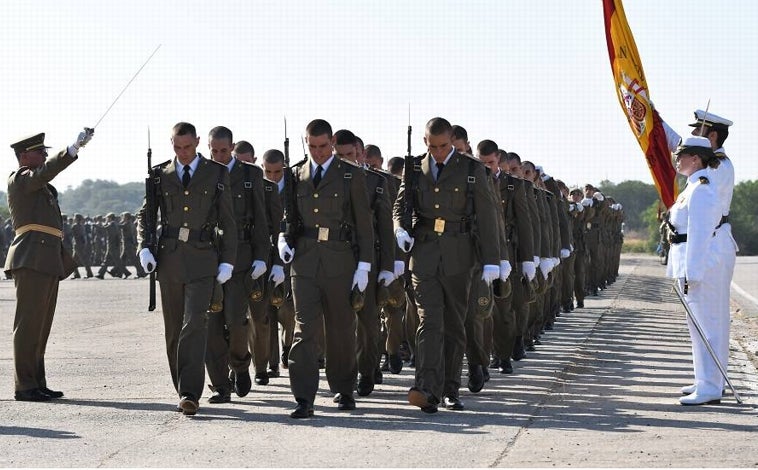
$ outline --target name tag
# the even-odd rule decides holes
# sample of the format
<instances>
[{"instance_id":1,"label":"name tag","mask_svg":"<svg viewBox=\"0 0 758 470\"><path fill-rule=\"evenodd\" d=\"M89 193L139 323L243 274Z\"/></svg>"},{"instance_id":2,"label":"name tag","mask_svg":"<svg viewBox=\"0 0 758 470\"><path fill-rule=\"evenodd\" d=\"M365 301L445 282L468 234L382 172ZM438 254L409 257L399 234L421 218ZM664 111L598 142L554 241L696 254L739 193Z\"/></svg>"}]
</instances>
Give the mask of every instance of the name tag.
<instances>
[{"instance_id":1,"label":"name tag","mask_svg":"<svg viewBox=\"0 0 758 470\"><path fill-rule=\"evenodd\" d=\"M434 231L437 233L443 233L445 228L445 220L440 218L436 218L434 224Z\"/></svg>"},{"instance_id":2,"label":"name tag","mask_svg":"<svg viewBox=\"0 0 758 470\"><path fill-rule=\"evenodd\" d=\"M329 239L329 228L323 227L319 227L318 230L318 241L328 241Z\"/></svg>"},{"instance_id":3,"label":"name tag","mask_svg":"<svg viewBox=\"0 0 758 470\"><path fill-rule=\"evenodd\" d=\"M181 241L186 242L187 242L189 238L190 230L189 228L183 227L179 229L178 239Z\"/></svg>"}]
</instances>

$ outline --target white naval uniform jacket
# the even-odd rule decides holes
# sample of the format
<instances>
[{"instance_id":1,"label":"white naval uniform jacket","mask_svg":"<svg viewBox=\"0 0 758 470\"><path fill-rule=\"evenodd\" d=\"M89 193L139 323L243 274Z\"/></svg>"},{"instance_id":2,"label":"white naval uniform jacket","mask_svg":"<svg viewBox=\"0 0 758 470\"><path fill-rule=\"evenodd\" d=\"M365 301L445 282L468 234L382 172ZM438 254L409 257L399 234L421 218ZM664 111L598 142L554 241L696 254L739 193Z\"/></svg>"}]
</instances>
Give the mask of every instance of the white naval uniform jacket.
<instances>
[{"instance_id":1,"label":"white naval uniform jacket","mask_svg":"<svg viewBox=\"0 0 758 470\"><path fill-rule=\"evenodd\" d=\"M685 278L689 281L696 282L704 281L708 275L709 270L714 268L719 262L714 244L714 231L721 217L721 206L715 190L707 177L708 169L703 169L695 172L689 177L687 186L677 199L670 211L670 221L678 234L687 234L687 242L671 244L667 275L677 279Z\"/></svg>"}]
</instances>

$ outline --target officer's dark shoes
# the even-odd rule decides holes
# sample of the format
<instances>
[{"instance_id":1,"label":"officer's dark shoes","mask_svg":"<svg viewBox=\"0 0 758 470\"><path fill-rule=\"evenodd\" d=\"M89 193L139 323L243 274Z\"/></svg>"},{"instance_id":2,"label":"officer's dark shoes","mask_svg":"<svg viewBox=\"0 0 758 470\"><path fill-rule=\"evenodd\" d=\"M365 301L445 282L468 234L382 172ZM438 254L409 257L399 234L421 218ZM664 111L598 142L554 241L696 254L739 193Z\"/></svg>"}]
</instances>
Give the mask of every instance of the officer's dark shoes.
<instances>
[{"instance_id":1,"label":"officer's dark shoes","mask_svg":"<svg viewBox=\"0 0 758 470\"><path fill-rule=\"evenodd\" d=\"M280 371L278 366L276 367L271 367L267 372L267 376L270 378L276 378L280 377Z\"/></svg>"},{"instance_id":2,"label":"officer's dark shoes","mask_svg":"<svg viewBox=\"0 0 758 470\"><path fill-rule=\"evenodd\" d=\"M596 287L592 289L592 294L593 296L597 296L599 295L598 292L598 288Z\"/></svg>"},{"instance_id":3,"label":"officer's dark shoes","mask_svg":"<svg viewBox=\"0 0 758 470\"><path fill-rule=\"evenodd\" d=\"M403 365L402 358L398 355L390 355L388 360L389 364L389 371L393 374L398 374L402 371Z\"/></svg>"},{"instance_id":4,"label":"officer's dark shoes","mask_svg":"<svg viewBox=\"0 0 758 470\"><path fill-rule=\"evenodd\" d=\"M390 370L389 367L389 361L388 356L384 356L384 359L381 365L380 370L383 372L387 372Z\"/></svg>"},{"instance_id":5,"label":"officer's dark shoes","mask_svg":"<svg viewBox=\"0 0 758 470\"><path fill-rule=\"evenodd\" d=\"M549 331L554 329L553 324L552 322L549 322L545 324L545 330Z\"/></svg>"},{"instance_id":6,"label":"officer's dark shoes","mask_svg":"<svg viewBox=\"0 0 758 470\"><path fill-rule=\"evenodd\" d=\"M338 403L338 407L337 405L338 410L346 410L344 411L354 410L356 407L355 399L353 398L352 394L341 394Z\"/></svg>"},{"instance_id":7,"label":"officer's dark shoes","mask_svg":"<svg viewBox=\"0 0 758 470\"><path fill-rule=\"evenodd\" d=\"M195 397L191 395L183 395L179 403L179 406L182 410L183 414L191 416L196 414L199 407L199 403Z\"/></svg>"},{"instance_id":8,"label":"officer's dark shoes","mask_svg":"<svg viewBox=\"0 0 758 470\"><path fill-rule=\"evenodd\" d=\"M414 387L409 390L408 399L409 404L419 407L424 413L435 413L438 411L437 402L432 396L415 387Z\"/></svg>"},{"instance_id":9,"label":"officer's dark shoes","mask_svg":"<svg viewBox=\"0 0 758 470\"><path fill-rule=\"evenodd\" d=\"M231 392L227 390L221 389L216 389L212 395L208 398L208 403L215 404L227 403L231 402Z\"/></svg>"},{"instance_id":10,"label":"officer's dark shoes","mask_svg":"<svg viewBox=\"0 0 758 470\"><path fill-rule=\"evenodd\" d=\"M256 372L255 377L255 383L258 385L267 385L269 382L269 378L267 373L265 372Z\"/></svg>"},{"instance_id":11,"label":"officer's dark shoes","mask_svg":"<svg viewBox=\"0 0 758 470\"><path fill-rule=\"evenodd\" d=\"M281 362L282 368L287 369L288 367L288 363L289 355L291 348L291 346L283 346L283 348L281 356Z\"/></svg>"},{"instance_id":12,"label":"officer's dark shoes","mask_svg":"<svg viewBox=\"0 0 758 470\"><path fill-rule=\"evenodd\" d=\"M513 372L513 368L511 363L510 360L505 360L501 362L499 369L501 374L512 374Z\"/></svg>"},{"instance_id":13,"label":"officer's dark shoes","mask_svg":"<svg viewBox=\"0 0 758 470\"><path fill-rule=\"evenodd\" d=\"M490 379L490 375L488 369L489 368L483 367L482 368L484 380L485 383L489 381Z\"/></svg>"},{"instance_id":14,"label":"officer's dark shoes","mask_svg":"<svg viewBox=\"0 0 758 470\"><path fill-rule=\"evenodd\" d=\"M577 301L576 308L584 308L584 302L582 301Z\"/></svg>"},{"instance_id":15,"label":"officer's dark shoes","mask_svg":"<svg viewBox=\"0 0 758 470\"><path fill-rule=\"evenodd\" d=\"M45 394L50 396L53 399L63 398L64 394L62 391L58 391L52 390L46 387L40 387L40 391Z\"/></svg>"},{"instance_id":16,"label":"officer's dark shoes","mask_svg":"<svg viewBox=\"0 0 758 470\"><path fill-rule=\"evenodd\" d=\"M500 359L498 357L494 356L493 356L490 361L488 368L498 368L500 363Z\"/></svg>"},{"instance_id":17,"label":"officer's dark shoes","mask_svg":"<svg viewBox=\"0 0 758 470\"><path fill-rule=\"evenodd\" d=\"M130 277L131 276L131 272L125 272L123 276L124 279L126 279Z\"/></svg>"},{"instance_id":18,"label":"officer's dark shoes","mask_svg":"<svg viewBox=\"0 0 758 470\"><path fill-rule=\"evenodd\" d=\"M51 400L51 396L44 393L38 389L29 389L31 390L20 391L16 391L14 396L15 400L20 401L25 401L38 402L47 401Z\"/></svg>"},{"instance_id":19,"label":"officer's dark shoes","mask_svg":"<svg viewBox=\"0 0 758 470\"><path fill-rule=\"evenodd\" d=\"M359 374L357 383L356 390L359 396L367 396L373 391L374 387L374 383L370 378L363 374Z\"/></svg>"},{"instance_id":20,"label":"officer's dark shoes","mask_svg":"<svg viewBox=\"0 0 758 470\"><path fill-rule=\"evenodd\" d=\"M470 365L469 377L468 382L468 389L473 393L477 393L483 389L484 383L484 378L481 364L473 366Z\"/></svg>"},{"instance_id":21,"label":"officer's dark shoes","mask_svg":"<svg viewBox=\"0 0 758 470\"><path fill-rule=\"evenodd\" d=\"M524 341L523 336L517 336L514 345L512 353L512 358L517 361L523 360L526 356Z\"/></svg>"},{"instance_id":22,"label":"officer's dark shoes","mask_svg":"<svg viewBox=\"0 0 758 470\"><path fill-rule=\"evenodd\" d=\"M294 419L306 419L313 416L314 413L313 408L306 400L302 399L296 399L297 405L295 409L290 413L290 417Z\"/></svg>"},{"instance_id":23,"label":"officer's dark shoes","mask_svg":"<svg viewBox=\"0 0 758 470\"><path fill-rule=\"evenodd\" d=\"M464 405L459 398L449 396L444 398L444 405L446 409L456 411L460 411L464 409Z\"/></svg>"},{"instance_id":24,"label":"officer's dark shoes","mask_svg":"<svg viewBox=\"0 0 758 470\"><path fill-rule=\"evenodd\" d=\"M381 370L377 367L374 372L374 383L377 384L382 384L383 382L383 374Z\"/></svg>"},{"instance_id":25,"label":"officer's dark shoes","mask_svg":"<svg viewBox=\"0 0 758 470\"><path fill-rule=\"evenodd\" d=\"M99 274L95 276L97 278L103 280L104 278L104 274Z\"/></svg>"},{"instance_id":26,"label":"officer's dark shoes","mask_svg":"<svg viewBox=\"0 0 758 470\"><path fill-rule=\"evenodd\" d=\"M326 367L325 362L325 358L324 356L320 356L318 359L318 366L320 370L324 370Z\"/></svg>"},{"instance_id":27,"label":"officer's dark shoes","mask_svg":"<svg viewBox=\"0 0 758 470\"><path fill-rule=\"evenodd\" d=\"M235 394L240 397L246 396L249 392L251 388L251 380L250 375L248 369L237 373L235 373L234 384L234 388ZM257 373L256 376L257 379Z\"/></svg>"}]
</instances>

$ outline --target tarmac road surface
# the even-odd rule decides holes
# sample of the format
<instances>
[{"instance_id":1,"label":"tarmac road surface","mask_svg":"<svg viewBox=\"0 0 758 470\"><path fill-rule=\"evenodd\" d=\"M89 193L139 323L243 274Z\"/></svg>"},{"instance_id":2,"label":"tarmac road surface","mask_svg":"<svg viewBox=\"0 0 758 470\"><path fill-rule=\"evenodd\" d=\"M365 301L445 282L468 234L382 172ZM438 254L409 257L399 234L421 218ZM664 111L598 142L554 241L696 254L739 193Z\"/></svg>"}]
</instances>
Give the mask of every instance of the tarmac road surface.
<instances>
[{"instance_id":1,"label":"tarmac road surface","mask_svg":"<svg viewBox=\"0 0 758 470\"><path fill-rule=\"evenodd\" d=\"M585 308L561 315L535 352L514 365L514 375L500 375L495 368L482 393L472 394L463 386L461 397L467 408L461 412L443 410L428 416L405 402L414 371L406 367L399 376L389 374L369 397L358 398L356 411L339 413L323 379L312 419L296 421L287 416L294 406L286 371L267 386L256 386L246 398L233 397L231 404L209 405L204 395L198 415L189 418L173 411L177 403L165 356L161 311L148 313L146 280L81 280L61 282L59 303L46 357L49 386L66 392L65 398L44 404L13 401L12 330L15 299L12 281L0 281L0 369L5 384L0 390L0 466L171 467L366 467L758 467L758 373L753 363L756 352L742 327L752 306L742 298L735 308L747 315L733 323L729 375L745 402L739 406L732 396L725 396L720 405L685 407L678 405L679 388L692 382L690 347L683 312L656 256L624 255L618 281L597 297L587 297ZM742 286L743 291L757 298L755 290ZM754 276L756 270L747 268L744 277Z\"/></svg>"}]
</instances>

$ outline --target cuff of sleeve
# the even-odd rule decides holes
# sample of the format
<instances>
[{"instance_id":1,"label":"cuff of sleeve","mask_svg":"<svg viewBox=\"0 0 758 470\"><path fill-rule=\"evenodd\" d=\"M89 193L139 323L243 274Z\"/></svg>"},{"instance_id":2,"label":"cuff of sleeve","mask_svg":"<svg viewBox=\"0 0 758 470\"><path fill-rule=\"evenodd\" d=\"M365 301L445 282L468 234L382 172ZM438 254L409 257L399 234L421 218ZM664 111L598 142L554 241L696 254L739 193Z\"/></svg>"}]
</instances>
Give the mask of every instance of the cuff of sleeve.
<instances>
[{"instance_id":1,"label":"cuff of sleeve","mask_svg":"<svg viewBox=\"0 0 758 470\"><path fill-rule=\"evenodd\" d=\"M359 262L358 265L357 269L360 270L368 272L372 271L371 270L371 263L365 262Z\"/></svg>"}]
</instances>

